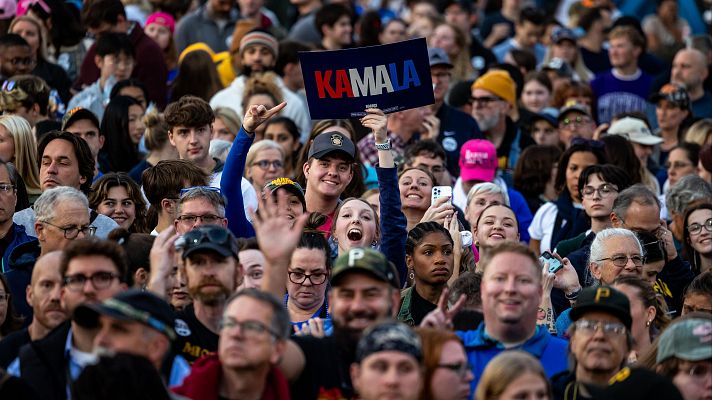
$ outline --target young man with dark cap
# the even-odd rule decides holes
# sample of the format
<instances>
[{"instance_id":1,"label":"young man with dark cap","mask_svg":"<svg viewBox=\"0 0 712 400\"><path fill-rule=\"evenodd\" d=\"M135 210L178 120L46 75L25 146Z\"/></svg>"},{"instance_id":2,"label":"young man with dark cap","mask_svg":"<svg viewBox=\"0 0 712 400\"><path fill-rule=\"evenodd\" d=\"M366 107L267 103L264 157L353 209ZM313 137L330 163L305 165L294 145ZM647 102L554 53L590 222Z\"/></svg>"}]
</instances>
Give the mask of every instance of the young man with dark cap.
<instances>
[{"instance_id":1,"label":"young man with dark cap","mask_svg":"<svg viewBox=\"0 0 712 400\"><path fill-rule=\"evenodd\" d=\"M573 322L569 329L570 342L569 350L573 363L572 370L566 371L551 378L555 399L571 400L593 398L588 386L604 386L625 366L632 344L630 304L626 295L609 286L598 286L582 289L569 315Z\"/></svg>"},{"instance_id":2,"label":"young man with dark cap","mask_svg":"<svg viewBox=\"0 0 712 400\"><path fill-rule=\"evenodd\" d=\"M176 340L175 326L175 318L169 304L152 293L135 289L131 289L120 293L100 303L94 304L82 304L74 311L74 320L80 325L98 330L93 342L94 353L113 353L122 352L138 355L147 358L161 374L166 384L171 387L180 384L190 372L190 367L186 360L172 353L172 343Z\"/></svg>"},{"instance_id":3,"label":"young man with dark cap","mask_svg":"<svg viewBox=\"0 0 712 400\"><path fill-rule=\"evenodd\" d=\"M238 259L239 251L235 237L225 228L214 225L202 225L182 235L183 244L181 273L185 278L188 290L194 302L176 315L177 351L191 363L204 355L218 350L219 326L227 300L235 289L242 276L242 268ZM156 243L161 243L157 238ZM172 258L167 261L172 263Z\"/></svg>"},{"instance_id":4,"label":"young man with dark cap","mask_svg":"<svg viewBox=\"0 0 712 400\"><path fill-rule=\"evenodd\" d=\"M239 55L241 70L240 75L234 79L232 83L224 89L216 93L210 100L211 108L223 107L230 108L238 115L244 115L246 110L242 110L242 102L247 80L255 73L271 71L275 68L279 49L278 41L274 35L269 31L259 28L250 31L242 37L239 47ZM291 118L299 128L300 132L311 132L311 122L305 102L301 97L286 87L282 77L274 76L274 84L279 87L283 98L287 103L281 115Z\"/></svg>"},{"instance_id":5,"label":"young man with dark cap","mask_svg":"<svg viewBox=\"0 0 712 400\"><path fill-rule=\"evenodd\" d=\"M680 132L684 123L692 119L692 112L690 108L690 96L683 86L673 83L669 83L662 86L660 90L650 96L649 101L655 105L655 115L658 125L658 130L654 133L662 139L658 141L659 145L659 154L655 161L660 165L665 165L670 151L679 144L681 136Z\"/></svg>"},{"instance_id":6,"label":"young man with dark cap","mask_svg":"<svg viewBox=\"0 0 712 400\"><path fill-rule=\"evenodd\" d=\"M560 109L558 117L558 122L559 140L564 144L565 148L570 147L573 139L579 137L586 139L592 140L596 126L588 106L574 102L570 102Z\"/></svg>"},{"instance_id":7,"label":"young man with dark cap","mask_svg":"<svg viewBox=\"0 0 712 400\"><path fill-rule=\"evenodd\" d=\"M452 107L445 103L445 97L451 84L453 67L447 54L444 50L437 48L430 48L428 51L435 103L432 108L435 117L440 121L438 130L434 139L442 146L446 153L447 168L452 176L459 176L459 153L462 146L466 141L483 137L474 118Z\"/></svg>"},{"instance_id":8,"label":"young man with dark cap","mask_svg":"<svg viewBox=\"0 0 712 400\"><path fill-rule=\"evenodd\" d=\"M62 120L62 130L69 132L85 140L89 146L92 155L95 162L95 172L94 177L95 179L103 175L100 169L98 157L101 149L104 145L105 137L100 129L100 123L96 115L86 108L78 107L70 110L65 114Z\"/></svg>"},{"instance_id":9,"label":"young man with dark cap","mask_svg":"<svg viewBox=\"0 0 712 400\"><path fill-rule=\"evenodd\" d=\"M290 397L287 379L277 366L286 348L291 329L289 315L283 303L270 294L254 289L244 289L231 296L227 301L220 325L220 335L217 354L205 356L193 364L191 373L180 387L175 388L174 392L193 399L216 400L227 398L232 399L254 399L273 400L286 399Z\"/></svg>"},{"instance_id":10,"label":"young man with dark cap","mask_svg":"<svg viewBox=\"0 0 712 400\"><path fill-rule=\"evenodd\" d=\"M351 139L341 133L334 131L327 131L316 136L309 149L307 162L303 166L303 171L307 182L305 196L308 211L321 213L327 216L327 221L318 229L325 232L330 232L331 225L342 194L354 177L354 169L359 167L355 159L355 147Z\"/></svg>"},{"instance_id":11,"label":"young man with dark cap","mask_svg":"<svg viewBox=\"0 0 712 400\"><path fill-rule=\"evenodd\" d=\"M405 324L393 321L387 321L374 326L364 333L357 347L355 361L351 366L350 373L353 384L358 394L358 398L364 400L375 400L397 396L404 400L414 400L420 398L424 384L423 355L421 342L417 334Z\"/></svg>"}]
</instances>

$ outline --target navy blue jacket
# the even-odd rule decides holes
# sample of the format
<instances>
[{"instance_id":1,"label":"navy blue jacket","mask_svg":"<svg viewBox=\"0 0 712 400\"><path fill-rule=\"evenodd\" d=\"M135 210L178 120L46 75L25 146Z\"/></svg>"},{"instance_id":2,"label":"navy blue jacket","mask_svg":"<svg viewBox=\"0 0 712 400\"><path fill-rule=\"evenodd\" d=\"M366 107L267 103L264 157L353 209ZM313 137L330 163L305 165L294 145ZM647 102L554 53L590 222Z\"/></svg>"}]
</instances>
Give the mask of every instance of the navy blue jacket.
<instances>
[{"instance_id":1,"label":"navy blue jacket","mask_svg":"<svg viewBox=\"0 0 712 400\"><path fill-rule=\"evenodd\" d=\"M442 146L446 154L446 166L448 170L453 177L459 177L459 162L460 150L463 144L469 140L474 139L480 139L484 138L474 118L467 114L444 103L435 115L440 121L440 132L437 139L438 143Z\"/></svg>"}]
</instances>

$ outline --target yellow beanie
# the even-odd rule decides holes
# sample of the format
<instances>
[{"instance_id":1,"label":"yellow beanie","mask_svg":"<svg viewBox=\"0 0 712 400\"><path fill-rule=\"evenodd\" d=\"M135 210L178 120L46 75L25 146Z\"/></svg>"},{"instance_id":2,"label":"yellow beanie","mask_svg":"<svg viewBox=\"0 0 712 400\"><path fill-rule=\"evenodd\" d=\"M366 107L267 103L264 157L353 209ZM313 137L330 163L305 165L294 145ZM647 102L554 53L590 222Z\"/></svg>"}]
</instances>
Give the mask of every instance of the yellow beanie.
<instances>
[{"instance_id":1,"label":"yellow beanie","mask_svg":"<svg viewBox=\"0 0 712 400\"><path fill-rule=\"evenodd\" d=\"M214 60L216 54L208 45L202 42L197 42L187 47L183 50L179 56L178 62L179 64L182 62L186 55L194 51L199 51L199 50L207 52Z\"/></svg>"},{"instance_id":2,"label":"yellow beanie","mask_svg":"<svg viewBox=\"0 0 712 400\"><path fill-rule=\"evenodd\" d=\"M471 89L482 89L490 92L508 102L512 107L516 107L516 84L507 72L502 70L491 70L477 79L472 85Z\"/></svg>"}]
</instances>

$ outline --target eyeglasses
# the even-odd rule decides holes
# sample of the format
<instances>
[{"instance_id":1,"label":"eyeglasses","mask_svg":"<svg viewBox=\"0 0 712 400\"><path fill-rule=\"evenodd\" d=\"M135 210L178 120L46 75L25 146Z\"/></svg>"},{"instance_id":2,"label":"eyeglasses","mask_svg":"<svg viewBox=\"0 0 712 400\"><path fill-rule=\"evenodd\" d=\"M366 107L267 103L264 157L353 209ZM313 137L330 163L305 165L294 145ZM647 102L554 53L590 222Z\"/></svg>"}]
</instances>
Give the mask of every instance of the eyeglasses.
<instances>
[{"instance_id":1,"label":"eyeglasses","mask_svg":"<svg viewBox=\"0 0 712 400\"><path fill-rule=\"evenodd\" d=\"M271 167L270 166L274 168L275 169L279 169L283 167L283 162L278 160L268 161L270 160L261 160L259 161L254 162L250 165L255 166L256 166L263 170L267 170Z\"/></svg>"},{"instance_id":2,"label":"eyeglasses","mask_svg":"<svg viewBox=\"0 0 712 400\"><path fill-rule=\"evenodd\" d=\"M458 362L460 363L444 364L438 364L436 368L444 368L452 371L457 374L459 378L464 378L468 372L472 370L472 365L468 362Z\"/></svg>"},{"instance_id":3,"label":"eyeglasses","mask_svg":"<svg viewBox=\"0 0 712 400\"><path fill-rule=\"evenodd\" d=\"M484 107L488 107L490 103L496 102L497 101L501 101L501 99L497 97L492 96L476 97L472 96L471 95L470 100L474 106L480 105Z\"/></svg>"},{"instance_id":4,"label":"eyeglasses","mask_svg":"<svg viewBox=\"0 0 712 400\"><path fill-rule=\"evenodd\" d=\"M39 221L42 223L47 224L56 228L63 231L64 237L66 239L73 239L77 238L80 232L86 236L94 236L97 229L95 226L87 225L79 227L75 226L67 227L61 227L57 225L51 223L47 221Z\"/></svg>"},{"instance_id":5,"label":"eyeglasses","mask_svg":"<svg viewBox=\"0 0 712 400\"><path fill-rule=\"evenodd\" d=\"M14 185L10 184L0 184L0 192L6 193L10 193L14 191L15 187Z\"/></svg>"},{"instance_id":6,"label":"eyeglasses","mask_svg":"<svg viewBox=\"0 0 712 400\"><path fill-rule=\"evenodd\" d=\"M589 198L593 197L596 192L602 198L607 198L612 194L618 192L618 188L613 185L609 184L605 184L597 188L590 186L585 186L582 191L583 198Z\"/></svg>"},{"instance_id":7,"label":"eyeglasses","mask_svg":"<svg viewBox=\"0 0 712 400\"><path fill-rule=\"evenodd\" d=\"M312 285L321 285L326 281L327 275L326 273L321 273L307 274L293 271L289 271L288 276L290 281L295 284L302 284L308 279Z\"/></svg>"},{"instance_id":8,"label":"eyeglasses","mask_svg":"<svg viewBox=\"0 0 712 400\"><path fill-rule=\"evenodd\" d=\"M211 214L206 214L204 215L182 215L177 217L176 219L181 222L191 225L195 224L199 220L206 224L216 224L225 219L217 215Z\"/></svg>"},{"instance_id":9,"label":"eyeglasses","mask_svg":"<svg viewBox=\"0 0 712 400\"><path fill-rule=\"evenodd\" d=\"M90 281L96 290L100 290L108 288L112 281L119 278L120 275L109 272L97 272L90 276L87 276L83 274L76 274L65 277L64 282L65 285L69 290L77 292L82 290L86 282Z\"/></svg>"},{"instance_id":10,"label":"eyeglasses","mask_svg":"<svg viewBox=\"0 0 712 400\"><path fill-rule=\"evenodd\" d=\"M645 258L639 255L635 255L629 256L621 254L619 255L615 255L611 257L603 258L596 261L600 261L611 260L613 264L617 267L624 267L627 265L629 258L633 263L634 265L639 267L643 265L645 261Z\"/></svg>"},{"instance_id":11,"label":"eyeglasses","mask_svg":"<svg viewBox=\"0 0 712 400\"><path fill-rule=\"evenodd\" d=\"M261 322L252 320L238 321L229 317L224 317L220 323L220 330L231 329L235 327L239 327L241 332L247 337L258 337L266 333L268 333L276 338L281 336Z\"/></svg>"},{"instance_id":12,"label":"eyeglasses","mask_svg":"<svg viewBox=\"0 0 712 400\"><path fill-rule=\"evenodd\" d=\"M447 79L451 78L452 74L451 72L444 72L432 73L431 71L431 75L433 78L440 79Z\"/></svg>"},{"instance_id":13,"label":"eyeglasses","mask_svg":"<svg viewBox=\"0 0 712 400\"><path fill-rule=\"evenodd\" d=\"M9 300L10 294L11 293L0 293L0 303L5 303Z\"/></svg>"},{"instance_id":14,"label":"eyeglasses","mask_svg":"<svg viewBox=\"0 0 712 400\"><path fill-rule=\"evenodd\" d=\"M17 57L7 60L12 64L16 66L18 65L22 65L29 66L34 64L35 60L31 57Z\"/></svg>"},{"instance_id":15,"label":"eyeglasses","mask_svg":"<svg viewBox=\"0 0 712 400\"><path fill-rule=\"evenodd\" d=\"M213 192L220 194L221 194L221 192L220 188L209 186L194 186L192 187L184 188L180 190L179 195L180 199L181 198L186 194L191 191L197 189Z\"/></svg>"},{"instance_id":16,"label":"eyeglasses","mask_svg":"<svg viewBox=\"0 0 712 400\"><path fill-rule=\"evenodd\" d=\"M107 58L107 63L112 64L118 66L121 68L129 68L133 66L134 65L134 61L135 60L131 59L118 60L112 57Z\"/></svg>"},{"instance_id":17,"label":"eyeglasses","mask_svg":"<svg viewBox=\"0 0 712 400\"><path fill-rule=\"evenodd\" d=\"M584 333L589 334L594 334L600 327L605 335L610 335L614 334L617 335L621 335L625 333L626 327L622 323L614 322L608 322L589 320L584 320L575 321L576 329Z\"/></svg>"},{"instance_id":18,"label":"eyeglasses","mask_svg":"<svg viewBox=\"0 0 712 400\"><path fill-rule=\"evenodd\" d=\"M573 118L565 118L559 123L560 127L567 127L571 126L575 127L579 127L590 122L590 118L589 118L585 116L580 116L580 115Z\"/></svg>"},{"instance_id":19,"label":"eyeglasses","mask_svg":"<svg viewBox=\"0 0 712 400\"><path fill-rule=\"evenodd\" d=\"M712 232L712 218L705 220L704 224L694 223L687 226L688 232L692 235L697 235L701 233L703 226L708 232Z\"/></svg>"}]
</instances>

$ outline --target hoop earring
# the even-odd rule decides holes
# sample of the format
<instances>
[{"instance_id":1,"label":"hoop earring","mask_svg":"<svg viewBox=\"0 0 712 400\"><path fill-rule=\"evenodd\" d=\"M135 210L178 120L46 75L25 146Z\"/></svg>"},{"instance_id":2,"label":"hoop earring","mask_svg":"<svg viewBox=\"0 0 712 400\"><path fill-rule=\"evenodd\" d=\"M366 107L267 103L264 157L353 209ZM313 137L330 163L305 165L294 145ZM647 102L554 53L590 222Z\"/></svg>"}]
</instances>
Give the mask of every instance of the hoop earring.
<instances>
[{"instance_id":1,"label":"hoop earring","mask_svg":"<svg viewBox=\"0 0 712 400\"><path fill-rule=\"evenodd\" d=\"M408 275L409 279L409 280L413 281L415 277L414 274L414 270L412 269L410 269L410 271Z\"/></svg>"}]
</instances>

